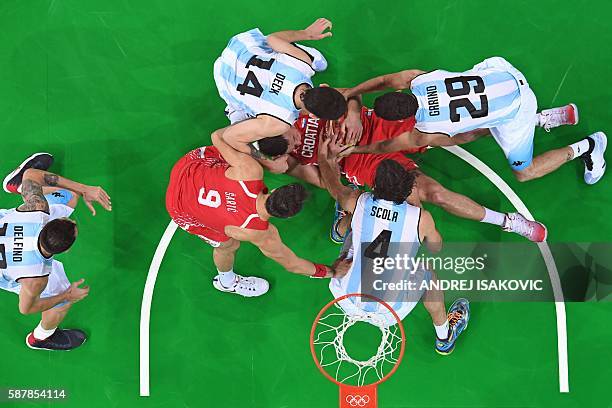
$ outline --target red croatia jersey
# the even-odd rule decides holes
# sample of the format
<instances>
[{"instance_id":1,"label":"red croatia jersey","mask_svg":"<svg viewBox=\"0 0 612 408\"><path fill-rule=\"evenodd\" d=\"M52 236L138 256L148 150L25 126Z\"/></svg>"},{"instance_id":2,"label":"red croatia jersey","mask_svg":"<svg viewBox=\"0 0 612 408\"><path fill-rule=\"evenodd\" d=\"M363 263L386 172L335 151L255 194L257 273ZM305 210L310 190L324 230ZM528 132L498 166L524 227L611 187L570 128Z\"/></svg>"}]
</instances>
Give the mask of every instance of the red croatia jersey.
<instances>
[{"instance_id":1,"label":"red croatia jersey","mask_svg":"<svg viewBox=\"0 0 612 408\"><path fill-rule=\"evenodd\" d=\"M377 166L382 160L391 159L398 161L406 168L411 170L417 167L415 163L403 155L425 151L421 149L413 149L408 151L385 154L366 154L352 155L344 159L341 163L341 167L347 178L354 184L372 186ZM415 121L414 117L399 121L389 121L379 118L372 109L362 107L361 114L361 119L363 127L363 133L359 145L366 145L396 137L402 133L412 131ZM302 114L294 124L295 128L300 132L302 139L301 145L295 148L291 154L300 164L305 165L317 164L318 156L317 157L318 142L327 123L325 119L312 118L307 115Z\"/></svg>"},{"instance_id":2,"label":"red croatia jersey","mask_svg":"<svg viewBox=\"0 0 612 408\"><path fill-rule=\"evenodd\" d=\"M249 229L264 230L268 228L268 222L260 219L256 209L256 199L259 193L268 191L263 180L241 181L229 179L225 174L226 170L230 167L214 146L206 146L191 151L177 162L172 170L166 196L166 207L173 220L182 228L191 233L202 236L213 241L224 242L229 239L224 232L224 226L236 226Z\"/></svg>"}]
</instances>

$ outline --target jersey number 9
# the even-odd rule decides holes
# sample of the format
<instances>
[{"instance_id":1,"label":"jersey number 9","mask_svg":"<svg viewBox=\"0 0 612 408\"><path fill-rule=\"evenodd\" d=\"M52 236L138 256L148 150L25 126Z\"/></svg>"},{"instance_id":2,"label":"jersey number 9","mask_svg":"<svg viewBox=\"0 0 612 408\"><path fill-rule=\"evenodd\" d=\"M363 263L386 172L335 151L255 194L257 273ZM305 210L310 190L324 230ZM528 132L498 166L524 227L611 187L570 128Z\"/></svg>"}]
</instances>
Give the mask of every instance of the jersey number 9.
<instances>
[{"instance_id":1,"label":"jersey number 9","mask_svg":"<svg viewBox=\"0 0 612 408\"><path fill-rule=\"evenodd\" d=\"M218 191L209 190L207 194L205 188L201 188L199 192L198 203L205 206L213 208L218 208L221 204L221 197Z\"/></svg>"}]
</instances>

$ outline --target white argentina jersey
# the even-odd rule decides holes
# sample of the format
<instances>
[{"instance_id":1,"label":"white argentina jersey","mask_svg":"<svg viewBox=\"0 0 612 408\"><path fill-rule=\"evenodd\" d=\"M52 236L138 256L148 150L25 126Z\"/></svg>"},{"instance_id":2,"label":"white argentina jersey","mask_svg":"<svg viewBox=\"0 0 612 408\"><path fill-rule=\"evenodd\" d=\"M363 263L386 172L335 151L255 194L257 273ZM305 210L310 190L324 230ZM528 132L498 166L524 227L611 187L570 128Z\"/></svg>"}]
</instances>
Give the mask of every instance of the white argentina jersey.
<instances>
[{"instance_id":1,"label":"white argentina jersey","mask_svg":"<svg viewBox=\"0 0 612 408\"><path fill-rule=\"evenodd\" d=\"M269 47L266 38L259 29L254 29L234 36L214 64L214 78L220 95L231 109L240 111L247 117L255 117L261 114L267 114L275 117L291 125L297 119L299 112L294 103L293 97L295 88L303 83L312 86L311 78L315 72L314 68L307 63L283 53L278 53Z\"/></svg>"},{"instance_id":2,"label":"white argentina jersey","mask_svg":"<svg viewBox=\"0 0 612 408\"><path fill-rule=\"evenodd\" d=\"M420 75L411 82L411 91L417 98L419 107L416 114L416 128L420 131L427 133L443 133L452 136L456 134L480 128L491 128L511 121L516 115L521 105L520 90L518 80L509 72L499 67L476 68L462 73L457 73L439 70Z\"/></svg>"},{"instance_id":3,"label":"white argentina jersey","mask_svg":"<svg viewBox=\"0 0 612 408\"><path fill-rule=\"evenodd\" d=\"M355 293L363 293L361 288L362 246L369 244L378 248L381 242L392 243L402 243L403 250L407 249L407 245L412 245L411 256L415 255L420 246L418 230L421 209L404 202L398 205L392 202L384 200L375 200L371 193L362 193L358 200L351 223L352 235L352 247L349 253L349 258L351 253L353 261L347 275L340 279L332 278L329 287L336 298L346 294ZM410 312L416 303L394 302L389 299L383 299L402 317ZM357 308L367 311L387 311L375 302L358 303ZM342 305L345 312L350 313L349 307ZM401 293L397 293L398 298L404 299ZM396 323L391 316L391 324ZM363 256L367 256L367 250Z\"/></svg>"},{"instance_id":4,"label":"white argentina jersey","mask_svg":"<svg viewBox=\"0 0 612 408\"><path fill-rule=\"evenodd\" d=\"M21 212L14 209L9 210L0 210L0 269L3 285L9 285L5 289L10 289L19 285L18 280L22 278L48 276L51 272L53 258L44 258L39 251L37 243L39 234L42 228L49 220L49 215L41 211L29 212Z\"/></svg>"}]
</instances>

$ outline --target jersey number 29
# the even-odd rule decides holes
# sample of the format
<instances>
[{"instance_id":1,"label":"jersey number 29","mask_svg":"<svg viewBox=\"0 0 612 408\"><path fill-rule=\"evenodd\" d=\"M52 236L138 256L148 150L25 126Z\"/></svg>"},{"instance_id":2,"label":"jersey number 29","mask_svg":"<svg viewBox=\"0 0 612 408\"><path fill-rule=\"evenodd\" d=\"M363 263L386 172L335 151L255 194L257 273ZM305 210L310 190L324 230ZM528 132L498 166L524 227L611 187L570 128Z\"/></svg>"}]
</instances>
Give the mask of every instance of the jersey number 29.
<instances>
[{"instance_id":1,"label":"jersey number 29","mask_svg":"<svg viewBox=\"0 0 612 408\"><path fill-rule=\"evenodd\" d=\"M260 83L253 71L249 70L247 74L243 83L238 85L236 89L242 95L248 94L256 97L260 97L263 92L263 88ZM270 70L275 59L271 59L268 61L264 61L260 59L253 55L247 63L245 67L247 69L251 66L255 66L263 70Z\"/></svg>"},{"instance_id":2,"label":"jersey number 29","mask_svg":"<svg viewBox=\"0 0 612 408\"><path fill-rule=\"evenodd\" d=\"M472 118L479 118L488 116L488 100L485 94L485 84L481 77L477 76L460 76L452 78L446 78L445 81L446 90L449 97L453 98L468 95L473 90L475 94L480 94L481 109L477 109L472 103L469 98L459 98L451 100L449 104L450 118L451 122L459 122L461 117L457 110L462 107L466 109ZM474 81L476 85L472 88L470 81ZM455 84L460 84L461 88L455 88Z\"/></svg>"}]
</instances>

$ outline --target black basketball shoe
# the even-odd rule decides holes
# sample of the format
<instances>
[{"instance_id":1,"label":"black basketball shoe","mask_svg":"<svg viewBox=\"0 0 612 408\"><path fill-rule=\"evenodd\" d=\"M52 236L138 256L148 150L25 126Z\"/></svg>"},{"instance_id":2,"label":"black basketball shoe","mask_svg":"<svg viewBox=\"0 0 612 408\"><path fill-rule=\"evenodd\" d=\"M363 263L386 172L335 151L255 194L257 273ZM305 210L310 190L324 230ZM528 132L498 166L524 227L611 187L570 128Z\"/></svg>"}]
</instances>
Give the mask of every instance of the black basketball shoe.
<instances>
[{"instance_id":1,"label":"black basketball shoe","mask_svg":"<svg viewBox=\"0 0 612 408\"><path fill-rule=\"evenodd\" d=\"M87 337L83 331L75 329L60 329L58 328L51 336L44 340L39 340L34 337L33 332L26 337L26 344L29 348L38 350L69 351L79 347L86 341Z\"/></svg>"},{"instance_id":2,"label":"black basketball shoe","mask_svg":"<svg viewBox=\"0 0 612 408\"><path fill-rule=\"evenodd\" d=\"M24 172L30 168L45 170L49 169L53 163L53 157L50 153L36 153L25 160L12 172L4 178L3 185L3 189L8 193L12 193L16 194L19 193Z\"/></svg>"}]
</instances>

